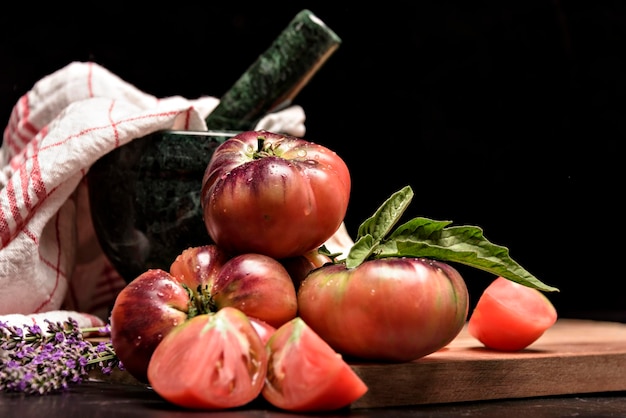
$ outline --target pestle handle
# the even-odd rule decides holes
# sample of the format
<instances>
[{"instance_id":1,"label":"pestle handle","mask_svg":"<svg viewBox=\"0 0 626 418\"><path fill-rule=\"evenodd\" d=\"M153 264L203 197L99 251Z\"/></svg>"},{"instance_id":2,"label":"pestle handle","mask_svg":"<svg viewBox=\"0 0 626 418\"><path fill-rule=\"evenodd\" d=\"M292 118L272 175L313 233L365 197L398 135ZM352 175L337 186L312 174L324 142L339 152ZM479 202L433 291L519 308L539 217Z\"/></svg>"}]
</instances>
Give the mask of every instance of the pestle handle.
<instances>
[{"instance_id":1,"label":"pestle handle","mask_svg":"<svg viewBox=\"0 0 626 418\"><path fill-rule=\"evenodd\" d=\"M304 9L295 16L289 24L272 43L221 98L219 104L206 118L207 128L217 130L234 130L241 131L253 129L259 119L270 112L279 110L290 105L293 99L338 47L342 41L337 35L309 10Z\"/></svg>"}]
</instances>

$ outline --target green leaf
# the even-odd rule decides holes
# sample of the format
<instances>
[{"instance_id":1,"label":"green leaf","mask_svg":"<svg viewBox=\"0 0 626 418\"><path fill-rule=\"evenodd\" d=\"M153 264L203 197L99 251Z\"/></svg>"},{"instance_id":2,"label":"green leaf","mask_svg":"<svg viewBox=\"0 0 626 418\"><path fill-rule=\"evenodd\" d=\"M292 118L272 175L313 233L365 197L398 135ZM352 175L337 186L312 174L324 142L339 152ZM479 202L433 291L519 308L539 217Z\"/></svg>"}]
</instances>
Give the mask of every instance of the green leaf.
<instances>
[{"instance_id":1,"label":"green leaf","mask_svg":"<svg viewBox=\"0 0 626 418\"><path fill-rule=\"evenodd\" d=\"M350 250L347 256L345 261L346 267L351 268L355 267L359 265L366 260L372 255L372 251L375 247L373 237L369 234L359 238L353 245Z\"/></svg>"},{"instance_id":2,"label":"green leaf","mask_svg":"<svg viewBox=\"0 0 626 418\"><path fill-rule=\"evenodd\" d=\"M318 253L326 256L330 258L334 262L342 254L341 252L331 253L329 249L325 246L327 245L323 245L318 248Z\"/></svg>"},{"instance_id":3,"label":"green leaf","mask_svg":"<svg viewBox=\"0 0 626 418\"><path fill-rule=\"evenodd\" d=\"M558 291L558 289L542 282L510 257L508 248L489 242L485 237L481 228L473 226L449 226L452 221L437 221L422 217L416 217L401 225L391 232L404 213L413 198L413 192L410 186L406 186L387 199L376 212L359 227L357 239L347 255L345 262L348 268L354 268L367 260L394 257L422 257L435 259L445 262L454 262L467 265L542 291Z\"/></svg>"},{"instance_id":4,"label":"green leaf","mask_svg":"<svg viewBox=\"0 0 626 418\"><path fill-rule=\"evenodd\" d=\"M511 258L507 248L490 242L484 237L482 228L469 226L457 226L440 229L426 227L445 223L438 223L428 224L422 217L420 223L427 223L425 227L413 229L404 229L402 233L394 234L393 238L373 249L377 258L394 257L424 257L436 259L443 261L460 263L498 275L521 284L544 291L557 291L559 289L546 285Z\"/></svg>"},{"instance_id":5,"label":"green leaf","mask_svg":"<svg viewBox=\"0 0 626 418\"><path fill-rule=\"evenodd\" d=\"M371 235L374 241L380 241L388 234L401 217L410 203L413 197L413 192L410 186L406 186L388 198L380 207L373 216L364 221L360 226L358 230L357 241L362 237L367 235Z\"/></svg>"},{"instance_id":6,"label":"green leaf","mask_svg":"<svg viewBox=\"0 0 626 418\"><path fill-rule=\"evenodd\" d=\"M392 229L402 216L413 198L413 192L410 186L406 186L388 198L371 217L365 220L359 227L356 242L351 248L346 258L345 263L348 268L356 267L367 259L372 256L372 251L375 246L379 244Z\"/></svg>"},{"instance_id":7,"label":"green leaf","mask_svg":"<svg viewBox=\"0 0 626 418\"><path fill-rule=\"evenodd\" d=\"M388 239L393 239L407 235L412 236L420 236L427 237L438 231L440 231L453 222L449 221L436 221L426 218L420 217L416 217L398 227Z\"/></svg>"}]
</instances>

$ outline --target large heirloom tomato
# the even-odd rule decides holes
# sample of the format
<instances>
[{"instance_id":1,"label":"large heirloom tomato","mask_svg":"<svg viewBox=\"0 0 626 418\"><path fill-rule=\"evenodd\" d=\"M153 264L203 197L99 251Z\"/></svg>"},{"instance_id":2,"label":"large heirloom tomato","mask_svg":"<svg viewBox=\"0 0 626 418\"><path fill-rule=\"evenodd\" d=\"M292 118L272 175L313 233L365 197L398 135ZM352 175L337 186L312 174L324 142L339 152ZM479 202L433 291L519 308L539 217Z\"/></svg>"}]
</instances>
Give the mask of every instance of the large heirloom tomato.
<instances>
[{"instance_id":1,"label":"large heirloom tomato","mask_svg":"<svg viewBox=\"0 0 626 418\"><path fill-rule=\"evenodd\" d=\"M215 150L205 172L202 182L201 197L205 224L212 240L221 248L230 253L260 253L279 259L301 255L320 246L339 229L347 211L351 185L350 175L346 164L336 153L321 145L296 137L265 131L247 131L228 139Z\"/></svg>"},{"instance_id":2,"label":"large heirloom tomato","mask_svg":"<svg viewBox=\"0 0 626 418\"><path fill-rule=\"evenodd\" d=\"M423 258L402 258L371 259L351 269L342 264L328 265L312 271L303 281L298 292L299 316L317 333L335 349L342 354L364 359L401 362L414 360L441 349L455 338L463 327L467 319L469 298L466 284L456 269L445 263Z\"/></svg>"}]
</instances>

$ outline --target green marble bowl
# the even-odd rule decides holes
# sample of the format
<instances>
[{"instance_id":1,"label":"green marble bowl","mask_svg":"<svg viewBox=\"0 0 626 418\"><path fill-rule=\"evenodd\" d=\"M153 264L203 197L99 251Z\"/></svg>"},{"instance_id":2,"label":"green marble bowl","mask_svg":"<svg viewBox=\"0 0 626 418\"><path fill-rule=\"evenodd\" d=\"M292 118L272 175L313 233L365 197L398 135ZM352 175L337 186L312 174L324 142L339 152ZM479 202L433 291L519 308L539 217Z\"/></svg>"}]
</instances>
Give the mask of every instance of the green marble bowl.
<instances>
[{"instance_id":1,"label":"green marble bowl","mask_svg":"<svg viewBox=\"0 0 626 418\"><path fill-rule=\"evenodd\" d=\"M237 132L231 131L213 131L201 132L179 131L161 131L132 141L101 157L90 169L87 176L91 215L96 234L103 251L121 276L129 282L151 267L168 270L175 257L188 247L207 244L211 241L203 221L200 197L202 178L207 165L216 147Z\"/></svg>"}]
</instances>

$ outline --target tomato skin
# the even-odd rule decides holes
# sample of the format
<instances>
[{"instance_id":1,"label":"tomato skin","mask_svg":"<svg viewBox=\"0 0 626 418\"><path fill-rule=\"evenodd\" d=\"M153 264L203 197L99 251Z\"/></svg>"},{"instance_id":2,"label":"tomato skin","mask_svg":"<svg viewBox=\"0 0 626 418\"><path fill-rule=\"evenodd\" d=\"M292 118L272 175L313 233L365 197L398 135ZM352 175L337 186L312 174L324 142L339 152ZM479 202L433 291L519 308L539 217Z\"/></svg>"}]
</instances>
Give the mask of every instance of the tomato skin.
<instances>
[{"instance_id":1,"label":"tomato skin","mask_svg":"<svg viewBox=\"0 0 626 418\"><path fill-rule=\"evenodd\" d=\"M264 345L265 345L276 330L277 329L266 322L254 317L248 316L249 320L259 336Z\"/></svg>"},{"instance_id":2,"label":"tomato skin","mask_svg":"<svg viewBox=\"0 0 626 418\"><path fill-rule=\"evenodd\" d=\"M233 257L225 263L212 285L210 293L217 309L229 306L237 308L248 315L264 321L275 328L295 317L297 313L297 299L295 287L287 271L280 262L270 257L260 254L247 253Z\"/></svg>"},{"instance_id":3,"label":"tomato skin","mask_svg":"<svg viewBox=\"0 0 626 418\"><path fill-rule=\"evenodd\" d=\"M190 290L197 293L199 286L203 288L210 288L224 265L231 257L220 248L215 245L203 245L205 246L191 247L186 249L179 254L170 266L170 273L181 283L189 287Z\"/></svg>"},{"instance_id":4,"label":"tomato skin","mask_svg":"<svg viewBox=\"0 0 626 418\"><path fill-rule=\"evenodd\" d=\"M337 351L345 355L363 359L398 362L411 361L441 349L455 338L465 325L469 304L469 296L464 280L455 268L445 263L423 258L387 258L367 261L352 269L348 269L342 264L329 265L313 271L304 280L298 291L299 316L317 333Z\"/></svg>"},{"instance_id":5,"label":"tomato skin","mask_svg":"<svg viewBox=\"0 0 626 418\"><path fill-rule=\"evenodd\" d=\"M297 300L295 287L288 272L280 262L266 255L251 253L230 256L214 244L188 248L177 257L170 267L171 274L183 284L189 287L198 302L198 313L214 312L226 306L236 307L247 315L266 322L274 328L293 318L297 312Z\"/></svg>"},{"instance_id":6,"label":"tomato skin","mask_svg":"<svg viewBox=\"0 0 626 418\"><path fill-rule=\"evenodd\" d=\"M558 316L554 306L545 295L538 290L511 281L502 277L498 277L486 288L477 303L468 322L468 332L488 348L501 351L518 351L524 349L541 337L547 329L554 325Z\"/></svg>"},{"instance_id":7,"label":"tomato skin","mask_svg":"<svg viewBox=\"0 0 626 418\"><path fill-rule=\"evenodd\" d=\"M247 131L225 141L214 152L202 180L201 199L206 227L213 241L226 251L234 254L249 253L260 253L279 259L297 256L319 247L339 229L346 214L351 186L350 175L346 164L336 153L322 146L297 137L264 131ZM265 149L261 152L257 152L259 137L264 138Z\"/></svg>"},{"instance_id":8,"label":"tomato skin","mask_svg":"<svg viewBox=\"0 0 626 418\"><path fill-rule=\"evenodd\" d=\"M245 405L258 397L263 387L267 368L267 353L262 341L246 315L236 308L226 307L214 313L198 315L177 327L165 337L155 350L148 366L148 380L154 391L169 402L189 409L218 410L238 407Z\"/></svg>"},{"instance_id":9,"label":"tomato skin","mask_svg":"<svg viewBox=\"0 0 626 418\"><path fill-rule=\"evenodd\" d=\"M152 269L143 273L132 281L118 294L111 312L111 342L117 356L131 375L143 383L147 382L147 370L149 361L156 347L167 334L177 325L187 320L190 298L186 290L168 272L158 269Z\"/></svg>"},{"instance_id":10,"label":"tomato skin","mask_svg":"<svg viewBox=\"0 0 626 418\"><path fill-rule=\"evenodd\" d=\"M317 248L304 254L303 255L280 260L281 264L286 268L293 281L295 287L298 288L304 279L311 271L324 265L332 262L331 258L319 252Z\"/></svg>"},{"instance_id":11,"label":"tomato skin","mask_svg":"<svg viewBox=\"0 0 626 418\"><path fill-rule=\"evenodd\" d=\"M267 343L268 361L266 381L262 391L263 397L274 406L287 411L298 412L319 412L336 410L348 406L366 393L368 388L360 378L344 360L300 318L296 317L276 330Z\"/></svg>"}]
</instances>

